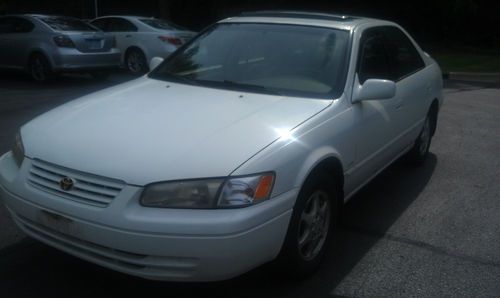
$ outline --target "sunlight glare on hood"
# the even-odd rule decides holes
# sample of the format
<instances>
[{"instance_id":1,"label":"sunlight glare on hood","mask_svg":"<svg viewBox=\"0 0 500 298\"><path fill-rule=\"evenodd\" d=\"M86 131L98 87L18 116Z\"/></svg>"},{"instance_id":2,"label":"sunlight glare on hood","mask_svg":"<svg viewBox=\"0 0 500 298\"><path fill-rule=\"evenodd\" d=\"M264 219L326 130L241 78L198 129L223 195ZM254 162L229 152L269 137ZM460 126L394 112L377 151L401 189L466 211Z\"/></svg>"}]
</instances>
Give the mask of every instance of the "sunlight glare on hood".
<instances>
[{"instance_id":1,"label":"sunlight glare on hood","mask_svg":"<svg viewBox=\"0 0 500 298\"><path fill-rule=\"evenodd\" d=\"M278 128L274 128L274 130L278 135L281 141L291 141L295 142L296 140L292 133L289 129Z\"/></svg>"}]
</instances>

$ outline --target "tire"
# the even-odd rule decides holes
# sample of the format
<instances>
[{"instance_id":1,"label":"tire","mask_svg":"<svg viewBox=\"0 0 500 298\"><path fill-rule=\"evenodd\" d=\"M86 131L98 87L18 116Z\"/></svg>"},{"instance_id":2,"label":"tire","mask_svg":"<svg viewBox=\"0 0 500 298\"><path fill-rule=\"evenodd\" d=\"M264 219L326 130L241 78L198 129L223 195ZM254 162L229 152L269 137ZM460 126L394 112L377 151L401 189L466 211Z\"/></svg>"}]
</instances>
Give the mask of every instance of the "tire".
<instances>
[{"instance_id":1,"label":"tire","mask_svg":"<svg viewBox=\"0 0 500 298\"><path fill-rule=\"evenodd\" d=\"M45 56L41 54L37 53L31 56L28 63L28 71L32 79L36 82L42 83L49 81L53 77L53 73L49 62Z\"/></svg>"},{"instance_id":2,"label":"tire","mask_svg":"<svg viewBox=\"0 0 500 298\"><path fill-rule=\"evenodd\" d=\"M94 71L89 73L93 79L98 80L104 80L108 78L110 74L109 72L105 71Z\"/></svg>"},{"instance_id":3,"label":"tire","mask_svg":"<svg viewBox=\"0 0 500 298\"><path fill-rule=\"evenodd\" d=\"M128 71L133 74L136 75L141 75L147 73L149 70L148 63L147 65L147 60L144 54L141 50L134 48L133 49L129 49L126 54L125 61L125 65Z\"/></svg>"},{"instance_id":4,"label":"tire","mask_svg":"<svg viewBox=\"0 0 500 298\"><path fill-rule=\"evenodd\" d=\"M338 194L333 184L333 179L327 179L331 176L324 174L322 175L316 175L307 181L300 192L294 208L284 244L276 262L279 270L291 277L300 279L308 277L317 270L327 251L330 243L335 232L338 209Z\"/></svg>"},{"instance_id":5,"label":"tire","mask_svg":"<svg viewBox=\"0 0 500 298\"><path fill-rule=\"evenodd\" d=\"M430 115L427 115L421 132L420 133L411 150L406 154L405 159L407 162L413 165L419 166L424 164L427 158L432 137L432 126L431 119Z\"/></svg>"}]
</instances>

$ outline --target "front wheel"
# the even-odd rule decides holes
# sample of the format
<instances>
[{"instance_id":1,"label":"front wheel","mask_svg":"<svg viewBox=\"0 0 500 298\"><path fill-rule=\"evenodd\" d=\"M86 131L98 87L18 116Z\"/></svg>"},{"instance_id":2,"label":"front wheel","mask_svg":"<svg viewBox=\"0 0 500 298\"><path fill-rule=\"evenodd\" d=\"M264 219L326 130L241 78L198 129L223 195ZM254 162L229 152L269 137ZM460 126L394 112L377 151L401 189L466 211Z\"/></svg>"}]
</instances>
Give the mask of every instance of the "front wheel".
<instances>
[{"instance_id":1,"label":"front wheel","mask_svg":"<svg viewBox=\"0 0 500 298\"><path fill-rule=\"evenodd\" d=\"M304 186L300 193L295 206L284 244L277 261L281 269L287 274L297 278L301 278L306 277L316 271L325 255L329 243L334 232L335 225L337 214L337 198L333 181L329 181L327 174L310 179Z\"/></svg>"}]
</instances>

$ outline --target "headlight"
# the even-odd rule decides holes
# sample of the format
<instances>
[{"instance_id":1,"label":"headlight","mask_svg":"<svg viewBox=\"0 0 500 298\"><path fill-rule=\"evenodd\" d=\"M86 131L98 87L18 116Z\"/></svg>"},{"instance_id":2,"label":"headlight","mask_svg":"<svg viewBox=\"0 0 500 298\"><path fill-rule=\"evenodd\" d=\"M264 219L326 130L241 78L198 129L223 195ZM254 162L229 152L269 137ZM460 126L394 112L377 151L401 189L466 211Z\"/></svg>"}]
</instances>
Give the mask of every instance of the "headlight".
<instances>
[{"instance_id":1,"label":"headlight","mask_svg":"<svg viewBox=\"0 0 500 298\"><path fill-rule=\"evenodd\" d=\"M149 207L177 208L198 209L231 208L239 207L243 207L258 203L268 199L271 193L274 181L274 174L269 173L249 176L229 178L219 178L168 182L151 184L146 187L141 196L141 205Z\"/></svg>"},{"instance_id":2,"label":"headlight","mask_svg":"<svg viewBox=\"0 0 500 298\"><path fill-rule=\"evenodd\" d=\"M13 157L18 166L20 167L24 158L24 148L21 137L20 133L18 132L15 137L15 141L12 150Z\"/></svg>"}]
</instances>

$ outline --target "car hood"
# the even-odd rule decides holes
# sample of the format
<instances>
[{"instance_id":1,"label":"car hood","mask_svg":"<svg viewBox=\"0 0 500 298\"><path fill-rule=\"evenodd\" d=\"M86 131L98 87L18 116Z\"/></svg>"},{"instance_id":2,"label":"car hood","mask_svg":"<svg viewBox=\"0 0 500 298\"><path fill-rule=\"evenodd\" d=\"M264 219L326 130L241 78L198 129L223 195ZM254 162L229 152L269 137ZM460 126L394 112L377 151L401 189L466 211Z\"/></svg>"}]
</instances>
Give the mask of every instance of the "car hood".
<instances>
[{"instance_id":1,"label":"car hood","mask_svg":"<svg viewBox=\"0 0 500 298\"><path fill-rule=\"evenodd\" d=\"M215 89L159 81L145 77L91 94L63 105L36 118L24 126L21 131L26 153L29 158L36 158L72 169L121 180L134 185L144 185L152 182L191 178L226 176L270 143L328 106L332 100L307 99Z\"/></svg>"}]
</instances>

